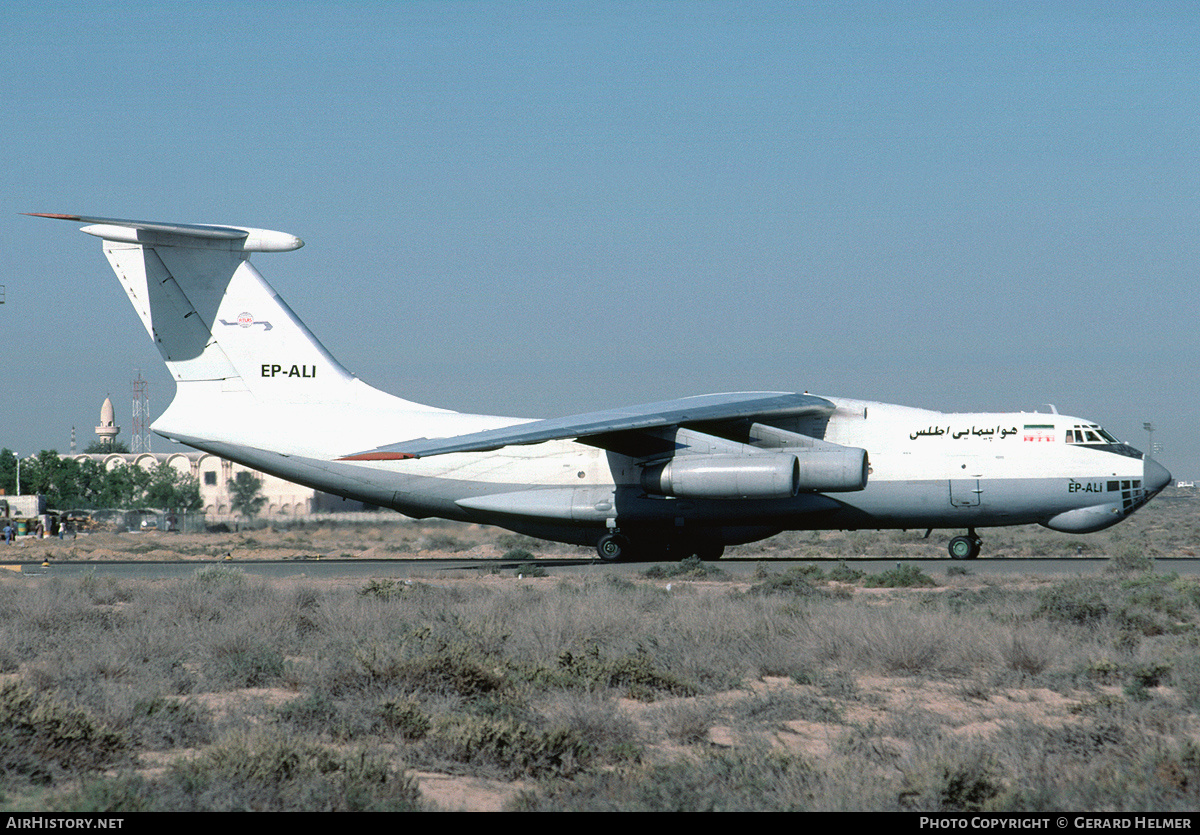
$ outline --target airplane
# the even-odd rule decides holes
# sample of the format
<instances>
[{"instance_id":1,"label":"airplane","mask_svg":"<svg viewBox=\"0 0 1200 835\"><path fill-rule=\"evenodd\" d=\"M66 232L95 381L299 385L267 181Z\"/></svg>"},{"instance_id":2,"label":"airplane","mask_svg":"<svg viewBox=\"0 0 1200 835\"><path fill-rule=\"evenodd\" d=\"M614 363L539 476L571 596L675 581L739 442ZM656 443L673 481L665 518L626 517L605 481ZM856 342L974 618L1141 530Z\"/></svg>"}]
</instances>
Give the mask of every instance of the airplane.
<instances>
[{"instance_id":1,"label":"airplane","mask_svg":"<svg viewBox=\"0 0 1200 835\"><path fill-rule=\"evenodd\" d=\"M948 413L831 396L782 392L710 394L544 420L467 414L408 401L370 386L342 366L248 261L251 253L294 251L304 243L291 234L241 226L149 222L32 212L32 216L86 223L80 230L101 239L106 256L177 384L176 396L151 429L169 439L312 488L423 518L434 517L499 526L528 536L595 548L601 560L719 558L728 546L754 542L787 530L926 529L964 529L948 543L949 557L968 560L981 554L980 528L1037 523L1058 532L1092 533L1120 522L1160 492L1172 478L1164 467L1087 419L1051 413Z\"/></svg>"}]
</instances>

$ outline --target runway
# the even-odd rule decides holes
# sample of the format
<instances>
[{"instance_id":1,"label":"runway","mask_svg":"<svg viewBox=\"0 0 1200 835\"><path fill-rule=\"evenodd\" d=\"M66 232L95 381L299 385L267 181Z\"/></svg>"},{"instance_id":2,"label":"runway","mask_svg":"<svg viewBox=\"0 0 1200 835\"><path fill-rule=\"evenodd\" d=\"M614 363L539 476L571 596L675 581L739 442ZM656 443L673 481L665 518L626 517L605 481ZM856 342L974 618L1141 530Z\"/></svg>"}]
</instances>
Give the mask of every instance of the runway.
<instances>
[{"instance_id":1,"label":"runway","mask_svg":"<svg viewBox=\"0 0 1200 835\"><path fill-rule=\"evenodd\" d=\"M514 576L531 564L550 575L614 574L634 577L655 564L669 568L673 563L605 563L595 558L522 560L443 558L439 559L364 559L189 561L107 561L53 562L47 566L37 563L6 563L0 567L26 578L78 578L90 573L122 579L156 580L189 577L199 569L219 565L243 571L248 575L274 579L338 579L401 578L500 574ZM950 568L966 570L972 575L1002 577L1086 575L1104 574L1112 565L1109 559L1069 558L982 558L963 562L946 559L913 560L877 559L857 559L843 560L852 567L868 573L878 573L903 564L912 565L933 577L946 576ZM761 567L772 573L781 573L795 566L815 563L826 569L844 559L832 557L824 559L724 559L704 564L736 579L752 577ZM1200 558L1156 559L1153 571L1188 576L1200 575Z\"/></svg>"}]
</instances>

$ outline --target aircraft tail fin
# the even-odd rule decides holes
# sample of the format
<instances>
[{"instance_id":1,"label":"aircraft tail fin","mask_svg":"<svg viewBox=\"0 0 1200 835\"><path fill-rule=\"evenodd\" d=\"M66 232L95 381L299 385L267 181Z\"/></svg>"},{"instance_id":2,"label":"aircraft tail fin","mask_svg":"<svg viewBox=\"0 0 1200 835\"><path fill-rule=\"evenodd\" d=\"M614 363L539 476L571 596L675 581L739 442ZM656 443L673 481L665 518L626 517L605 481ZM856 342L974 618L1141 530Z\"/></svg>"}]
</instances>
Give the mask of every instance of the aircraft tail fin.
<instances>
[{"instance_id":1,"label":"aircraft tail fin","mask_svg":"<svg viewBox=\"0 0 1200 835\"><path fill-rule=\"evenodd\" d=\"M430 410L371 388L352 375L326 349L248 260L251 253L297 250L304 242L289 234L246 227L148 222L68 215L33 215L86 223L81 231L101 238L105 254L179 387L175 402L185 401L189 407L170 410L155 426L171 415L168 426L184 435L192 422L187 413L201 403L207 413L234 405L338 404L347 407L366 400L400 409Z\"/></svg>"}]
</instances>

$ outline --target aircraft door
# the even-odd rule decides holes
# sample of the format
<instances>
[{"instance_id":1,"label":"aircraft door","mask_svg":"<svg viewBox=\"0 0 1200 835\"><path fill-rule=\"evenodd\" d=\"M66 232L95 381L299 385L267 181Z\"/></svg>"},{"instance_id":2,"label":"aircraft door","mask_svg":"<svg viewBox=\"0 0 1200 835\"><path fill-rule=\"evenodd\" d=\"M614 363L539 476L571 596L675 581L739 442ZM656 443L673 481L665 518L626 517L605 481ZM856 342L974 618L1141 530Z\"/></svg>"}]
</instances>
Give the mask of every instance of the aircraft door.
<instances>
[{"instance_id":1,"label":"aircraft door","mask_svg":"<svg viewBox=\"0 0 1200 835\"><path fill-rule=\"evenodd\" d=\"M950 503L955 507L972 507L979 506L981 502L982 487L979 479L950 479L949 484Z\"/></svg>"}]
</instances>

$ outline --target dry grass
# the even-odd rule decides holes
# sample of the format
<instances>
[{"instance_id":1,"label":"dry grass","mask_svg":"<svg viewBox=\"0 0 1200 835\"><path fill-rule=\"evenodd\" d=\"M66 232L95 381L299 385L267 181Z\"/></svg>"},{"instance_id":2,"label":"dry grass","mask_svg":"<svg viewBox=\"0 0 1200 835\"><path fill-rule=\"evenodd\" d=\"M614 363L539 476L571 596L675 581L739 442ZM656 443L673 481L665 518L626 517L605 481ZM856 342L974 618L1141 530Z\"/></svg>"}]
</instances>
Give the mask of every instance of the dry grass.
<instances>
[{"instance_id":1,"label":"dry grass","mask_svg":"<svg viewBox=\"0 0 1200 835\"><path fill-rule=\"evenodd\" d=\"M0 696L0 801L6 809L455 809L1193 810L1200 804L1200 584L1129 560L1136 539L1155 556L1187 550L1197 508L1180 502L1123 535L1110 572L1064 579L1024 578L1010 582L934 572L935 585L882 588L882 578L827 564L790 571L765 568L749 582L710 572L633 570L541 577L498 576L412 581L269 583L222 565L206 565L179 582L0 576L0 673L10 685ZM226 547L229 537L307 537L312 548L386 547L372 528L218 534L209 549ZM487 531L443 529L459 543L478 535L468 554L532 547ZM897 548L899 534L884 534L864 552ZM858 550L866 534L845 534Z\"/></svg>"}]
</instances>

